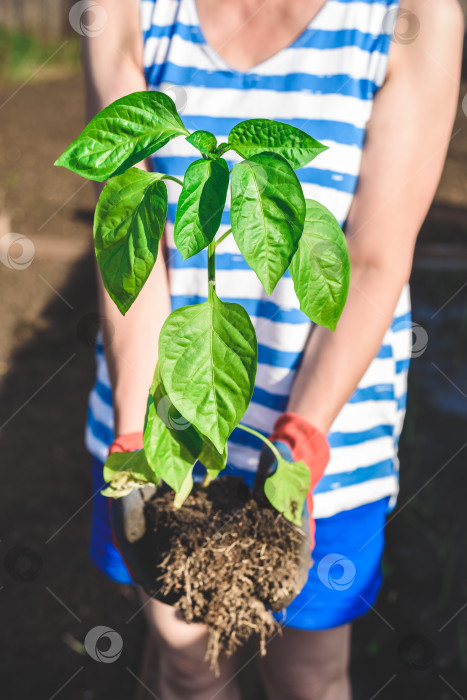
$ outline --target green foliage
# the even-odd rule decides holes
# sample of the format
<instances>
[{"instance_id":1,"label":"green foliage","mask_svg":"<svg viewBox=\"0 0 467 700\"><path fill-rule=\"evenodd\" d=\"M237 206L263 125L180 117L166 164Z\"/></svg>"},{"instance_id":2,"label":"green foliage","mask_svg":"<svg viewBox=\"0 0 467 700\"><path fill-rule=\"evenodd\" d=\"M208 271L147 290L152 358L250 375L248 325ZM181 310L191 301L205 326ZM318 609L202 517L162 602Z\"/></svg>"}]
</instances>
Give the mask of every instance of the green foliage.
<instances>
[{"instance_id":1,"label":"green foliage","mask_svg":"<svg viewBox=\"0 0 467 700\"><path fill-rule=\"evenodd\" d=\"M117 100L97 114L85 128L81 134L56 161L55 165L63 166L87 178L101 182L120 174L158 150L176 136L188 134L176 110L174 102L162 92L143 91L133 93Z\"/></svg>"},{"instance_id":2,"label":"green foliage","mask_svg":"<svg viewBox=\"0 0 467 700\"><path fill-rule=\"evenodd\" d=\"M202 159L195 161L189 165L186 171L177 209L174 228L174 237L177 248L185 259L194 255L202 250L213 240L221 222L222 214L224 209L229 181L229 171L225 160L206 160Z\"/></svg>"},{"instance_id":3,"label":"green foliage","mask_svg":"<svg viewBox=\"0 0 467 700\"><path fill-rule=\"evenodd\" d=\"M159 243L165 224L168 203L166 186L159 175L143 171L137 168L132 168L125 173L112 179L105 187L99 199L95 214L94 227L94 239L96 255L105 287L122 314L126 313L140 292L150 273L157 257Z\"/></svg>"},{"instance_id":4,"label":"green foliage","mask_svg":"<svg viewBox=\"0 0 467 700\"><path fill-rule=\"evenodd\" d=\"M204 155L209 156L216 153L217 141L215 137L212 133L205 131L200 130L193 133L186 137L186 140L201 152Z\"/></svg>"},{"instance_id":5,"label":"green foliage","mask_svg":"<svg viewBox=\"0 0 467 700\"><path fill-rule=\"evenodd\" d=\"M286 160L280 156L272 153L261 153L235 165L232 172L231 197L231 219L233 236L240 250L248 263L256 273L267 293L271 294L279 280L287 269L296 250L303 229L305 214L305 202L301 186L293 170Z\"/></svg>"},{"instance_id":6,"label":"green foliage","mask_svg":"<svg viewBox=\"0 0 467 700\"><path fill-rule=\"evenodd\" d=\"M240 155L246 159L265 151L273 152L285 158L294 169L302 167L328 148L303 131L287 124L267 119L251 119L238 123L229 133L228 141L231 147Z\"/></svg>"},{"instance_id":7,"label":"green foliage","mask_svg":"<svg viewBox=\"0 0 467 700\"><path fill-rule=\"evenodd\" d=\"M35 83L75 75L79 72L81 63L80 56L80 42L78 37L68 36L67 41L63 43L63 39L45 39L26 32L13 30L0 26L0 83Z\"/></svg>"},{"instance_id":8,"label":"green foliage","mask_svg":"<svg viewBox=\"0 0 467 700\"><path fill-rule=\"evenodd\" d=\"M175 406L201 433L209 439L221 454L224 450L227 439L246 411L253 392L257 361L257 343L255 331L247 313L239 304L222 302L211 288L208 301L201 304L183 307L172 312L162 327L159 338L159 359L162 377L168 393Z\"/></svg>"},{"instance_id":9,"label":"green foliage","mask_svg":"<svg viewBox=\"0 0 467 700\"><path fill-rule=\"evenodd\" d=\"M179 494L187 492L185 498L190 493L192 485L192 469L203 447L203 439L174 406L165 389L158 364L156 368L153 383L151 387L148 399L143 437L144 450L148 461L157 476L165 482Z\"/></svg>"},{"instance_id":10,"label":"green foliage","mask_svg":"<svg viewBox=\"0 0 467 700\"><path fill-rule=\"evenodd\" d=\"M198 459L206 469L210 479L214 479L225 467L227 463L227 444L222 454L218 451L207 437L203 436L203 447Z\"/></svg>"},{"instance_id":11,"label":"green foliage","mask_svg":"<svg viewBox=\"0 0 467 700\"><path fill-rule=\"evenodd\" d=\"M292 260L290 269L295 291L299 300L301 310L309 316L314 322L334 330L344 307L348 292L350 280L350 261L344 234L337 221L330 211L318 202L307 199L305 223L303 233L300 239L298 249Z\"/></svg>"},{"instance_id":12,"label":"green foliage","mask_svg":"<svg viewBox=\"0 0 467 700\"><path fill-rule=\"evenodd\" d=\"M233 166L231 188L231 221L233 237L245 259L270 295L288 267L301 308L313 321L334 329L344 306L349 282L349 260L344 236L332 214L317 202L306 201L294 170L305 165L327 148L304 132L283 123L260 119L242 121L231 130L227 143L218 144L214 135L205 131L187 132L170 97L161 92L137 92L122 98L100 112L55 163L99 182L111 178L97 204L94 233L96 255L106 290L124 315L146 282L155 263L167 213L167 191L163 179L172 179L182 185L174 227L175 244L185 260L208 247L208 302L175 310L167 319L159 336L159 361L149 395L144 428L144 451L110 456L106 463L103 476L111 483L104 493L117 498L147 483L166 482L176 493L174 504L180 507L191 491L193 466L198 459L213 479L227 465L227 440L247 409L253 393L258 353L255 331L246 310L238 304L223 302L215 292L215 238L225 205L230 175L223 154L232 149L245 160ZM309 469L302 463L287 463L280 457L276 473L265 482L265 494L273 505L287 518L300 526L302 506L309 486ZM184 136L203 156L188 167L183 182L167 175L146 172L132 167L177 136Z\"/></svg>"},{"instance_id":13,"label":"green foliage","mask_svg":"<svg viewBox=\"0 0 467 700\"><path fill-rule=\"evenodd\" d=\"M109 456L104 464L103 475L104 481L109 482L109 486L100 492L102 495L116 498L126 495L136 488L141 488L149 483L157 484L159 480L148 463L143 449L134 452L124 453L114 453Z\"/></svg>"},{"instance_id":14,"label":"green foliage","mask_svg":"<svg viewBox=\"0 0 467 700\"><path fill-rule=\"evenodd\" d=\"M295 462L288 462L278 455L277 458L277 469L274 474L266 479L264 486L264 492L270 503L290 521L300 527L302 523L302 515L303 505L310 487L311 477L310 471L307 465L303 461Z\"/></svg>"},{"instance_id":15,"label":"green foliage","mask_svg":"<svg viewBox=\"0 0 467 700\"><path fill-rule=\"evenodd\" d=\"M272 453L274 459L267 467L269 474L274 460L276 464L274 473L263 482L264 493L271 504L290 521L301 527L304 503L310 487L311 479L310 469L303 461L291 462L284 459L277 447L256 430L241 424L239 429L254 435L265 443ZM260 470L260 482L262 482L262 477L264 465Z\"/></svg>"},{"instance_id":16,"label":"green foliage","mask_svg":"<svg viewBox=\"0 0 467 700\"><path fill-rule=\"evenodd\" d=\"M214 153L219 157L223 155L228 151L231 150L231 146L227 143L224 142L220 144L219 145Z\"/></svg>"}]
</instances>

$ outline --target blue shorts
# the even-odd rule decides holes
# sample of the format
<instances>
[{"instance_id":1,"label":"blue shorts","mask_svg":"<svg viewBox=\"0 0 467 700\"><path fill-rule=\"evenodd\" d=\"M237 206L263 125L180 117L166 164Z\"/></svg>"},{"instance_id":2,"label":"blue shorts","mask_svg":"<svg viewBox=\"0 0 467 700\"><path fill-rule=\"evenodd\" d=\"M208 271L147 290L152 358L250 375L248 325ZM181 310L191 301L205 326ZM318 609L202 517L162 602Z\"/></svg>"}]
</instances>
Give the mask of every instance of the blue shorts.
<instances>
[{"instance_id":1,"label":"blue shorts","mask_svg":"<svg viewBox=\"0 0 467 700\"><path fill-rule=\"evenodd\" d=\"M388 505L388 497L326 518L316 519L316 544L313 553L313 563L305 587L290 605L275 617L284 625L293 628L308 630L327 629L345 624L366 613L375 601L382 582L381 560L384 546L384 528ZM121 556L113 544L109 516L108 499L99 493L104 484L102 477L102 463L94 457L92 466L94 490L90 555L95 564L113 580L127 584L133 583ZM224 472L242 476L251 487L255 474L227 468Z\"/></svg>"}]
</instances>

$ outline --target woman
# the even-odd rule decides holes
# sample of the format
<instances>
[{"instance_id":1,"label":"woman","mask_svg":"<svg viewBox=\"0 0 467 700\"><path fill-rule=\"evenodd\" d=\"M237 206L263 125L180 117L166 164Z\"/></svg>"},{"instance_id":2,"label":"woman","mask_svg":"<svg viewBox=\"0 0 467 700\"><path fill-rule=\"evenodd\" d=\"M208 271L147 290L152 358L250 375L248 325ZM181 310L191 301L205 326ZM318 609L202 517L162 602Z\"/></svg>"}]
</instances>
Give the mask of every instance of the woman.
<instances>
[{"instance_id":1,"label":"woman","mask_svg":"<svg viewBox=\"0 0 467 700\"><path fill-rule=\"evenodd\" d=\"M388 509L393 508L398 490L397 443L403 420L411 337L408 284L416 236L433 197L449 143L458 92L462 37L462 14L455 0L407 0L391 41L398 6L390 0L195 0L128 0L124 3L100 0L108 18L104 31L83 41L89 117L122 95L147 88L165 90L174 98L189 130L208 129L223 141L233 125L246 118L265 117L293 123L330 147L309 166L297 172L306 197L323 202L345 226L352 266L349 298L335 333L314 326L301 313L287 277L268 298L228 237L217 250L217 287L220 298L240 301L254 318L260 349L255 395L243 422L269 435L282 412L292 413L295 421L328 438L332 457L314 492L316 528L315 562L304 590L283 614L284 633L269 642L267 656L257 664L269 700L344 700L350 698L348 670L351 621L372 607L380 586L384 520ZM93 456L97 491L100 485L102 464L115 437L114 449L127 450L137 448L156 356L158 333L170 309L205 299L206 257L201 254L183 263L173 244L173 224L179 187L169 188L169 214L166 235L166 261L160 255L146 286L125 318L121 317L99 282L103 326L103 344L97 344L98 378L90 399L87 444ZM233 661L224 659L217 680L203 661L207 632L202 625L186 625L169 606L147 599L144 608L159 647L158 695L163 699L238 699ZM97 564L115 579L126 583L131 579L111 542L106 503L96 496L92 555ZM176 138L144 166L179 177L197 154L185 140ZM235 432L229 444L229 470L253 482L260 445ZM219 233L228 228L228 217L224 219Z\"/></svg>"}]
</instances>

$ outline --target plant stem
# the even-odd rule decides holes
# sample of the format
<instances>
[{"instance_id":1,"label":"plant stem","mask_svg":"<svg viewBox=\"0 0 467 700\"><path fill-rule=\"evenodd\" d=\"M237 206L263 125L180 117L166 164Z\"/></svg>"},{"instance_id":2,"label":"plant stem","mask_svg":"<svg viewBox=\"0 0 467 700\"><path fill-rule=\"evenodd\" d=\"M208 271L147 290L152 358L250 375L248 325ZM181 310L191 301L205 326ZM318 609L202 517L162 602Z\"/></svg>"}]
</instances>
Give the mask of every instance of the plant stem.
<instances>
[{"instance_id":1,"label":"plant stem","mask_svg":"<svg viewBox=\"0 0 467 700\"><path fill-rule=\"evenodd\" d=\"M218 239L214 242L214 249L217 248L218 245L223 242L232 231L232 229L230 228Z\"/></svg>"},{"instance_id":2,"label":"plant stem","mask_svg":"<svg viewBox=\"0 0 467 700\"><path fill-rule=\"evenodd\" d=\"M166 180L171 180L183 187L183 182L179 179L173 176L169 176L167 175L162 178Z\"/></svg>"},{"instance_id":3,"label":"plant stem","mask_svg":"<svg viewBox=\"0 0 467 700\"><path fill-rule=\"evenodd\" d=\"M269 448L273 453L277 460L281 460L283 459L280 453L272 442L270 441L260 433L257 431L241 424L240 423L237 427L241 429L254 435L263 441Z\"/></svg>"},{"instance_id":4,"label":"plant stem","mask_svg":"<svg viewBox=\"0 0 467 700\"><path fill-rule=\"evenodd\" d=\"M215 243L213 240L208 246L208 293L210 297L211 291L215 291Z\"/></svg>"},{"instance_id":5,"label":"plant stem","mask_svg":"<svg viewBox=\"0 0 467 700\"><path fill-rule=\"evenodd\" d=\"M181 508L184 503L190 494L193 487L193 483L192 476L190 471L185 478L178 492L176 492L174 499L173 504L175 508Z\"/></svg>"},{"instance_id":6,"label":"plant stem","mask_svg":"<svg viewBox=\"0 0 467 700\"><path fill-rule=\"evenodd\" d=\"M207 488L211 482L211 478L207 472L204 477L202 482L202 486L203 488Z\"/></svg>"}]
</instances>

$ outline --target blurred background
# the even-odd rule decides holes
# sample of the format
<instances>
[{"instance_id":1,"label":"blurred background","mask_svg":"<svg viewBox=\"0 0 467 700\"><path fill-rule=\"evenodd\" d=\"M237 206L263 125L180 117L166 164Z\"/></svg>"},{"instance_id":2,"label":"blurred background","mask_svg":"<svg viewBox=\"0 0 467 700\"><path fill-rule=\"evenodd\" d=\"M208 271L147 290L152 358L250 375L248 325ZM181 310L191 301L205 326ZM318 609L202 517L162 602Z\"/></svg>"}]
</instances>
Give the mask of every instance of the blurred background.
<instances>
[{"instance_id":1,"label":"blurred background","mask_svg":"<svg viewBox=\"0 0 467 700\"><path fill-rule=\"evenodd\" d=\"M0 20L0 439L2 504L0 514L0 697L4 700L67 698L71 700L129 699L135 687L145 623L134 590L108 581L92 566L87 553L91 503L90 462L83 443L86 403L94 373L93 344L98 322L91 243L94 196L92 184L51 164L82 128L84 120L83 87L80 72L79 29L70 27L70 0L0 0ZM401 444L401 490L398 508L389 519L384 564L386 580L375 608L354 625L352 672L355 700L379 698L450 700L467 697L467 359L467 65L465 61L457 115L444 174L433 205L420 234L412 277L414 337L407 416ZM99 625L116 630L123 641L122 655L113 663L102 663L88 655L83 643L88 631Z\"/></svg>"}]
</instances>

